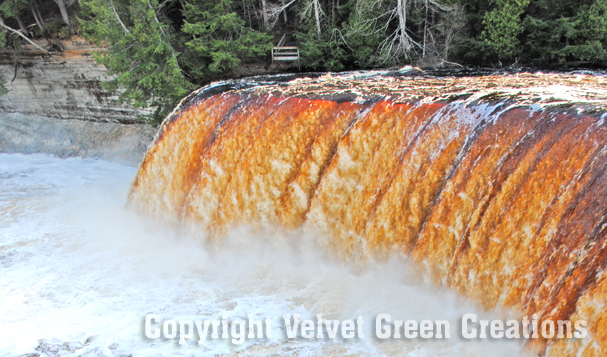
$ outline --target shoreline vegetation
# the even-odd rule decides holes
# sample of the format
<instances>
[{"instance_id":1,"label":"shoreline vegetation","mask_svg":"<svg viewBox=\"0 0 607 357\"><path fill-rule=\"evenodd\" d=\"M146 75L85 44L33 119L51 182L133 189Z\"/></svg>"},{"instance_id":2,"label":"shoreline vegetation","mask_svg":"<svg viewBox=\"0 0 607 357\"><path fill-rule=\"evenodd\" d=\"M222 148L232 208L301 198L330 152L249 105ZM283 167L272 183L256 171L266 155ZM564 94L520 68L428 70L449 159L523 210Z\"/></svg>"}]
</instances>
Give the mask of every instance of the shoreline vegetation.
<instances>
[{"instance_id":1,"label":"shoreline vegetation","mask_svg":"<svg viewBox=\"0 0 607 357\"><path fill-rule=\"evenodd\" d=\"M408 65L423 68L518 67L525 66L559 69L575 67L604 68L607 64L607 0L490 0L141 0L5 0L0 5L0 56L10 56L17 69L20 59L29 55L59 55L75 41L91 46L82 55L90 55L106 67L113 79L103 84L108 90L120 90L120 100L136 107L149 108L151 114L144 119L156 125L172 110L179 100L195 89L215 80L285 72L340 71L403 67ZM272 62L271 51L274 46L298 47L299 59L291 62ZM6 86L0 86L0 92L6 92Z\"/></svg>"}]
</instances>

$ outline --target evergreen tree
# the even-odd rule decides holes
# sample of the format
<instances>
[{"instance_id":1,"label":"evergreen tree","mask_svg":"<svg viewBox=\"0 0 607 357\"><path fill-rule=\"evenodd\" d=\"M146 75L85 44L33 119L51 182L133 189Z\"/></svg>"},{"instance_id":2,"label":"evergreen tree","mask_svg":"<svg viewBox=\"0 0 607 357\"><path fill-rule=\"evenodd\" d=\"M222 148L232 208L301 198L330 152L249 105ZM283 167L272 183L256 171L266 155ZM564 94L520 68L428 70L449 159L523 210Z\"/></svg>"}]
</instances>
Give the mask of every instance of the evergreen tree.
<instances>
[{"instance_id":1,"label":"evergreen tree","mask_svg":"<svg viewBox=\"0 0 607 357\"><path fill-rule=\"evenodd\" d=\"M317 70L338 71L345 69L348 61L347 44L344 38L341 23L343 20L343 8L339 8L334 4L324 4L317 0L308 0L300 3L298 9L300 20L295 37L300 48L300 54L302 58L298 63L303 67L307 69Z\"/></svg>"},{"instance_id":2,"label":"evergreen tree","mask_svg":"<svg viewBox=\"0 0 607 357\"><path fill-rule=\"evenodd\" d=\"M82 2L83 16L81 23L84 34L100 46L107 46L105 50L94 54L95 59L106 66L115 78L105 85L110 89L122 89L120 99L139 107L154 106L155 112L147 119L157 122L170 112L177 102L196 86L187 81L179 62L179 54L173 44L177 41L170 25L170 21L164 14L166 2L159 4L158 0L131 1L127 0L90 0Z\"/></svg>"},{"instance_id":3,"label":"evergreen tree","mask_svg":"<svg viewBox=\"0 0 607 357\"><path fill-rule=\"evenodd\" d=\"M481 35L490 50L501 60L506 60L513 59L521 53L521 45L518 38L524 29L521 18L529 4L529 0L491 0L494 7L490 12L485 13L483 22L485 29Z\"/></svg>"},{"instance_id":4,"label":"evergreen tree","mask_svg":"<svg viewBox=\"0 0 607 357\"><path fill-rule=\"evenodd\" d=\"M219 0L215 2L206 0L190 0L184 3L184 23L182 29L184 35L184 63L195 81L202 83L221 76L231 76L240 74L239 68L243 61L251 62L267 60L270 51L272 47L272 36L265 32L255 30L245 26L245 21L240 17L232 0Z\"/></svg>"},{"instance_id":5,"label":"evergreen tree","mask_svg":"<svg viewBox=\"0 0 607 357\"><path fill-rule=\"evenodd\" d=\"M570 1L550 1L542 0L536 2L531 8L524 21L525 31L524 41L525 45L526 61L537 65L573 62L579 61L603 65L607 64L607 0L586 1L574 3Z\"/></svg>"}]
</instances>

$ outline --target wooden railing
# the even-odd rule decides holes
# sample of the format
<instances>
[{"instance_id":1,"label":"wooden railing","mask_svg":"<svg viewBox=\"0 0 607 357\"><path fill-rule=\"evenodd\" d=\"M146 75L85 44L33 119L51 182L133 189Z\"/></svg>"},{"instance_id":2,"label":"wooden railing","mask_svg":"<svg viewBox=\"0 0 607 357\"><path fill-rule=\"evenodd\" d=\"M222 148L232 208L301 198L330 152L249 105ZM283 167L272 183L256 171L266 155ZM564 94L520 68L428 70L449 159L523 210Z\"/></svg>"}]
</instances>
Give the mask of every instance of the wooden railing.
<instances>
[{"instance_id":1,"label":"wooden railing","mask_svg":"<svg viewBox=\"0 0 607 357\"><path fill-rule=\"evenodd\" d=\"M272 62L277 61L295 61L299 59L299 52L298 47L273 47L272 52Z\"/></svg>"}]
</instances>

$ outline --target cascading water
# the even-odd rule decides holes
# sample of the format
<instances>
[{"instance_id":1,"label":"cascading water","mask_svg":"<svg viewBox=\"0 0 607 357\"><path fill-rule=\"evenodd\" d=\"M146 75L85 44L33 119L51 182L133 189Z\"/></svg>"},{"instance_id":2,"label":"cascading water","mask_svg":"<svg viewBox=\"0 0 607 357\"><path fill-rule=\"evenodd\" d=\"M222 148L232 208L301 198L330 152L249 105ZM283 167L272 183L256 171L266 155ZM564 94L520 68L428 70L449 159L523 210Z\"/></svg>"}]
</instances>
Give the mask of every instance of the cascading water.
<instances>
[{"instance_id":1,"label":"cascading water","mask_svg":"<svg viewBox=\"0 0 607 357\"><path fill-rule=\"evenodd\" d=\"M516 316L537 314L540 320L587 320L589 336L584 339L539 339L528 343L528 349L552 356L599 356L607 352L607 278L602 274L607 264L606 232L607 222L607 130L604 106L607 102L607 81L603 76L541 74L451 78L390 78L373 73L359 73L228 90L213 94L213 88L203 89L184 101L166 121L138 171L129 196L129 205L146 214L186 228L190 233L215 241L242 225L257 231L303 232L308 236L321 237L322 244L343 259L356 262L385 258L395 253L410 259L425 279L435 285L448 287L473 299L488 311L508 311Z\"/></svg>"}]
</instances>

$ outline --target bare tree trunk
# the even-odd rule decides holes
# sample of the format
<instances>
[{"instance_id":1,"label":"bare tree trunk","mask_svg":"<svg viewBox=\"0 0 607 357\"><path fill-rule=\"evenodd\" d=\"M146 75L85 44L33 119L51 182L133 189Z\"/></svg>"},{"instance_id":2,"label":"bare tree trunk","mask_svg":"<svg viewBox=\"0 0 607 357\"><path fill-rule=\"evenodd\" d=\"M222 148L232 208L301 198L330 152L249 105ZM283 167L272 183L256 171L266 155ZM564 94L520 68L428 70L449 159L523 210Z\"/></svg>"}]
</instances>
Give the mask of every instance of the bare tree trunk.
<instances>
[{"instance_id":1,"label":"bare tree trunk","mask_svg":"<svg viewBox=\"0 0 607 357\"><path fill-rule=\"evenodd\" d=\"M331 28L334 28L335 26L335 8L336 10L335 2L332 0L331 3Z\"/></svg>"},{"instance_id":2,"label":"bare tree trunk","mask_svg":"<svg viewBox=\"0 0 607 357\"><path fill-rule=\"evenodd\" d=\"M318 0L312 0L314 1L313 4L314 8L317 32L320 39L321 33L320 18L319 9L319 5Z\"/></svg>"},{"instance_id":3,"label":"bare tree trunk","mask_svg":"<svg viewBox=\"0 0 607 357\"><path fill-rule=\"evenodd\" d=\"M407 58L409 57L409 51L411 48L411 44L408 37L406 32L407 10L406 5L407 7L407 0L397 0L397 10L399 21L399 28L401 41L401 45L403 49L404 53Z\"/></svg>"},{"instance_id":4,"label":"bare tree trunk","mask_svg":"<svg viewBox=\"0 0 607 357\"><path fill-rule=\"evenodd\" d=\"M44 24L44 19L39 10L38 6L36 5L34 9L35 9L37 15L42 24Z\"/></svg>"},{"instance_id":5,"label":"bare tree trunk","mask_svg":"<svg viewBox=\"0 0 607 357\"><path fill-rule=\"evenodd\" d=\"M12 32L18 35L37 48L44 52L48 52L48 51L38 45L28 38L23 34L21 32L14 29L8 26L4 23L3 19L0 18L0 26L4 29L2 30L7 30Z\"/></svg>"},{"instance_id":6,"label":"bare tree trunk","mask_svg":"<svg viewBox=\"0 0 607 357\"><path fill-rule=\"evenodd\" d=\"M426 54L427 33L428 15L428 2L429 1L425 0L425 13L423 32L424 30L423 43L422 58L425 58Z\"/></svg>"},{"instance_id":7,"label":"bare tree trunk","mask_svg":"<svg viewBox=\"0 0 607 357\"><path fill-rule=\"evenodd\" d=\"M42 33L44 32L44 27L43 27L41 19L39 18L37 13L36 10L37 5L33 3L31 3L30 6L31 11L35 20L37 25Z\"/></svg>"},{"instance_id":8,"label":"bare tree trunk","mask_svg":"<svg viewBox=\"0 0 607 357\"><path fill-rule=\"evenodd\" d=\"M18 23L22 33L26 36L29 36L29 32L25 26L24 25L20 17L19 16L15 16L16 19Z\"/></svg>"},{"instance_id":9,"label":"bare tree trunk","mask_svg":"<svg viewBox=\"0 0 607 357\"><path fill-rule=\"evenodd\" d=\"M66 25L69 25L69 20L68 13L65 4L66 3L62 0L54 0L57 5L59 6L60 10L63 20Z\"/></svg>"},{"instance_id":10,"label":"bare tree trunk","mask_svg":"<svg viewBox=\"0 0 607 357\"><path fill-rule=\"evenodd\" d=\"M264 28L267 29L269 28L269 22L268 15L269 15L268 11L267 0L261 0L262 6L262 15Z\"/></svg>"},{"instance_id":11,"label":"bare tree trunk","mask_svg":"<svg viewBox=\"0 0 607 357\"><path fill-rule=\"evenodd\" d=\"M287 14L287 10L286 7L283 11L283 14L285 25L288 24Z\"/></svg>"}]
</instances>

